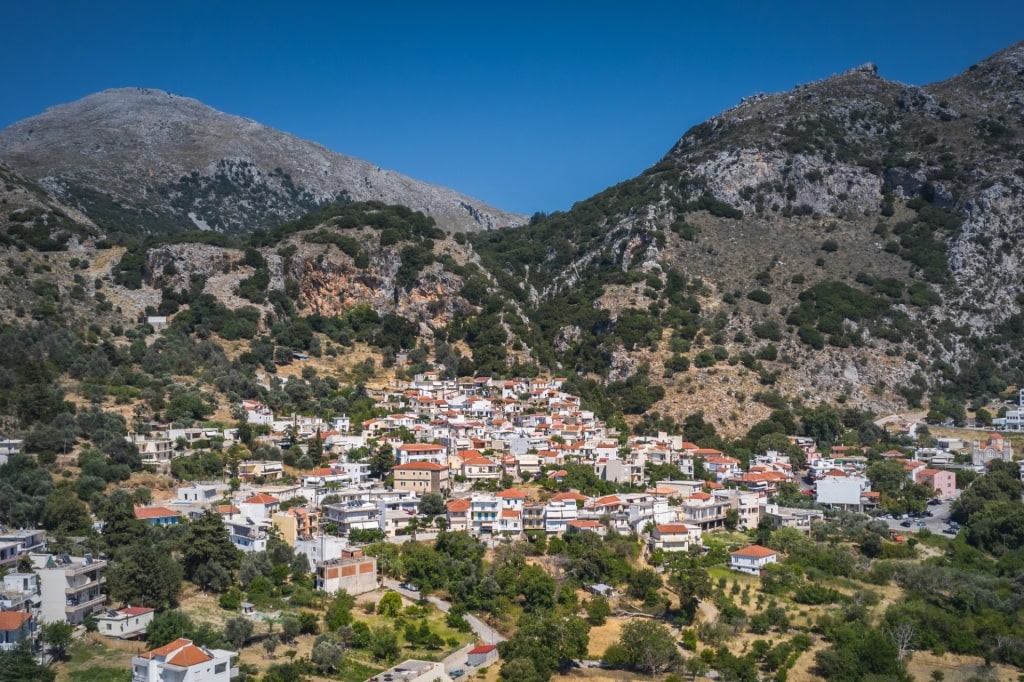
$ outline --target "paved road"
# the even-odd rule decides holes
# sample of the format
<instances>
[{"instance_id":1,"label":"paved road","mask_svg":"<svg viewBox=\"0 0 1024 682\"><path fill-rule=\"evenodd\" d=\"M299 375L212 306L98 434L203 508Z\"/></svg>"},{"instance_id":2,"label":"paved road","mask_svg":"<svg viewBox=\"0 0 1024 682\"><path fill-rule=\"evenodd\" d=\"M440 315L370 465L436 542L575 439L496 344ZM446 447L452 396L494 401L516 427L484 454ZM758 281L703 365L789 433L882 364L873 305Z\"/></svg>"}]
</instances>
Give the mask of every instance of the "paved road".
<instances>
[{"instance_id":1,"label":"paved road","mask_svg":"<svg viewBox=\"0 0 1024 682\"><path fill-rule=\"evenodd\" d=\"M465 618L480 641L487 644L496 644L506 639L502 635L472 614L466 614ZM478 644L472 643L451 654L443 660L448 672L457 669L467 669L467 653ZM401 587L398 581L388 578L384 578L383 585L410 599L417 600L421 598L420 592L405 589ZM434 596L428 596L427 600L444 613L448 613L452 607L450 603Z\"/></svg>"}]
</instances>

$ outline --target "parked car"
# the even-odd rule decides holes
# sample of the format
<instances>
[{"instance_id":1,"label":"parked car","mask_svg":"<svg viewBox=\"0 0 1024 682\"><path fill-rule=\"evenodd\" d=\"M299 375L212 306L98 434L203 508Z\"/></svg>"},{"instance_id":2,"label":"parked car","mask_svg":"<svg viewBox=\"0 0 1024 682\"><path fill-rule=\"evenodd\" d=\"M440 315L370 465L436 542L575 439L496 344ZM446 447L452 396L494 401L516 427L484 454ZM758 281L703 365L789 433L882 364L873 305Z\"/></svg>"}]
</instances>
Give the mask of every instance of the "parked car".
<instances>
[{"instance_id":1,"label":"parked car","mask_svg":"<svg viewBox=\"0 0 1024 682\"><path fill-rule=\"evenodd\" d=\"M899 525L902 527L908 528L911 527L912 523L908 520L904 521L902 521Z\"/></svg>"},{"instance_id":2,"label":"parked car","mask_svg":"<svg viewBox=\"0 0 1024 682\"><path fill-rule=\"evenodd\" d=\"M454 679L463 676L466 672L462 669L455 669L448 673L449 677Z\"/></svg>"},{"instance_id":3,"label":"parked car","mask_svg":"<svg viewBox=\"0 0 1024 682\"><path fill-rule=\"evenodd\" d=\"M413 584L409 582L405 582L400 584L400 588L411 591L419 591L417 587Z\"/></svg>"},{"instance_id":4,"label":"parked car","mask_svg":"<svg viewBox=\"0 0 1024 682\"><path fill-rule=\"evenodd\" d=\"M929 500L927 504L930 506L937 506L942 504L942 502L938 499L931 499L933 500Z\"/></svg>"}]
</instances>

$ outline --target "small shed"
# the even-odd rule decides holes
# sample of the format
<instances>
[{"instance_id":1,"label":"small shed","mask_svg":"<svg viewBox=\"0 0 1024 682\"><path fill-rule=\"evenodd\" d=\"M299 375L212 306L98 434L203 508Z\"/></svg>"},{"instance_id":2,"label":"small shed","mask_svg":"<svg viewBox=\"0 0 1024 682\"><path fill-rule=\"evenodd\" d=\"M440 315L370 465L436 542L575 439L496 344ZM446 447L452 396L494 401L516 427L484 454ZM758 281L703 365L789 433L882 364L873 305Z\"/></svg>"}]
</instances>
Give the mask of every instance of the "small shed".
<instances>
[{"instance_id":1,"label":"small shed","mask_svg":"<svg viewBox=\"0 0 1024 682\"><path fill-rule=\"evenodd\" d=\"M496 645L489 644L487 645L480 645L470 650L467 654L467 664L471 666L477 667L490 664L498 659L499 653Z\"/></svg>"}]
</instances>

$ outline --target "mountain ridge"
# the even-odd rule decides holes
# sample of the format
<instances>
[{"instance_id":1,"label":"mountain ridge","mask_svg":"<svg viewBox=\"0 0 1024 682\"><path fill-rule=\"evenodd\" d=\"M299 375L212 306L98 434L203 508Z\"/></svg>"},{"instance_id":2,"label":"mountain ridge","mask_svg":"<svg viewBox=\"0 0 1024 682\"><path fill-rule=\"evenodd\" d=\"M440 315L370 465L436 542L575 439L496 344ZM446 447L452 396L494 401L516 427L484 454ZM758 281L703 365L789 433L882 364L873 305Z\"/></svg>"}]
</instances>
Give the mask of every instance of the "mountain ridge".
<instances>
[{"instance_id":1,"label":"mountain ridge","mask_svg":"<svg viewBox=\"0 0 1024 682\"><path fill-rule=\"evenodd\" d=\"M962 421L964 405L1024 384L1017 357L1024 352L1024 264L1019 246L1024 238L1024 121L1019 112L1024 90L1023 43L945 81L920 87L885 80L870 63L782 93L754 95L685 132L647 171L551 215L537 214L521 227L464 234L438 233L413 212L372 202L337 205L259 234L235 234L231 243L185 235L178 241L138 240L89 272L105 290L83 289L117 302L132 317L149 311L188 315L181 327L197 334L243 329L255 343L269 334L285 349L296 337L276 331L305 319L330 342L366 336L362 309L404 331L401 348L434 346L446 372L499 375L547 370L564 375L606 417L618 411L649 425L703 411L724 434L739 435L783 407L835 402L866 412L895 412L929 402L938 414ZM54 306L39 304L40 290L71 311L68 283L42 273L62 288L60 298L33 284L4 314L20 308L44 317ZM248 176L270 177L240 162L222 170L232 191L218 196L229 206L245 202L234 193ZM101 242L99 231L83 228L67 244ZM203 192L211 192L213 173L194 181ZM291 175L283 172L271 178L283 192ZM132 212L122 205L107 212L115 221ZM382 344L383 358L400 347Z\"/></svg>"},{"instance_id":2,"label":"mountain ridge","mask_svg":"<svg viewBox=\"0 0 1024 682\"><path fill-rule=\"evenodd\" d=\"M20 172L58 194L87 202L89 193L109 194L113 199L167 216L176 229L216 229L235 233L270 227L336 200L374 200L408 205L435 218L443 228L456 231L500 228L519 224L526 219L440 186L423 183L365 161L333 152L322 145L270 128L251 119L222 113L194 99L146 88L119 88L96 93L76 101L51 107L39 115L17 122L0 132L0 156Z\"/></svg>"}]
</instances>

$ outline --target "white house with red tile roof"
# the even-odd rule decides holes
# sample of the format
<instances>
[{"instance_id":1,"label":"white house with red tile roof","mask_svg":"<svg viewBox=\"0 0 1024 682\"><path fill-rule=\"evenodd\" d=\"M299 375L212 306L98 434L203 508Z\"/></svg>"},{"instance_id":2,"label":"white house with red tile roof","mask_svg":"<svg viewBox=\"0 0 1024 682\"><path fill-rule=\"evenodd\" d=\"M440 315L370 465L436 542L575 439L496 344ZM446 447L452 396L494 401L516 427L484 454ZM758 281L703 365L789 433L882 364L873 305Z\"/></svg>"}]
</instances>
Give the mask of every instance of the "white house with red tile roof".
<instances>
[{"instance_id":1,"label":"white house with red tile roof","mask_svg":"<svg viewBox=\"0 0 1024 682\"><path fill-rule=\"evenodd\" d=\"M700 546L702 537L701 529L697 526L692 526L682 523L666 523L656 525L652 531L650 544L651 550L661 550L665 552L688 552L691 546Z\"/></svg>"},{"instance_id":2,"label":"white house with red tile roof","mask_svg":"<svg viewBox=\"0 0 1024 682\"><path fill-rule=\"evenodd\" d=\"M624 512L628 507L628 503L617 495L609 495L594 499L593 501L586 505L585 509L594 511L598 513L613 513Z\"/></svg>"},{"instance_id":3,"label":"white house with red tile roof","mask_svg":"<svg viewBox=\"0 0 1024 682\"><path fill-rule=\"evenodd\" d=\"M494 662L498 660L499 656L497 646L493 644L483 644L476 647L467 652L467 664L477 669Z\"/></svg>"},{"instance_id":4,"label":"white house with red tile roof","mask_svg":"<svg viewBox=\"0 0 1024 682\"><path fill-rule=\"evenodd\" d=\"M496 492L495 497L502 501L506 508L521 508L525 500L529 496L527 492L521 489L515 488L510 488Z\"/></svg>"},{"instance_id":5,"label":"white house with red tile roof","mask_svg":"<svg viewBox=\"0 0 1024 682\"><path fill-rule=\"evenodd\" d=\"M238 505L240 513L255 520L270 519L272 515L280 509L280 500L274 496L264 493L257 493L243 500Z\"/></svg>"},{"instance_id":6,"label":"white house with red tile roof","mask_svg":"<svg viewBox=\"0 0 1024 682\"><path fill-rule=\"evenodd\" d=\"M602 536L607 535L607 529L603 524L595 520L591 520L576 519L567 522L567 532L592 532Z\"/></svg>"},{"instance_id":7,"label":"white house with red tile roof","mask_svg":"<svg viewBox=\"0 0 1024 682\"><path fill-rule=\"evenodd\" d=\"M446 503L446 518L448 530L453 531L469 531L471 527L470 518L470 513L471 503L469 499L454 499Z\"/></svg>"},{"instance_id":8,"label":"white house with red tile roof","mask_svg":"<svg viewBox=\"0 0 1024 682\"><path fill-rule=\"evenodd\" d=\"M768 548L756 544L730 553L729 568L734 570L752 575L759 575L768 564L777 563L778 559L777 552Z\"/></svg>"},{"instance_id":9,"label":"white house with red tile roof","mask_svg":"<svg viewBox=\"0 0 1024 682\"><path fill-rule=\"evenodd\" d=\"M499 463L489 458L481 456L471 456L462 460L461 469L461 474L470 484L480 481L492 480L496 481L501 479L502 473L502 465ZM476 451L462 451L467 453Z\"/></svg>"},{"instance_id":10,"label":"white house with red tile roof","mask_svg":"<svg viewBox=\"0 0 1024 682\"><path fill-rule=\"evenodd\" d=\"M31 639L36 623L32 614L24 611L0 611L0 652L14 649L20 641Z\"/></svg>"},{"instance_id":11,"label":"white house with red tile roof","mask_svg":"<svg viewBox=\"0 0 1024 682\"><path fill-rule=\"evenodd\" d=\"M499 516L498 526L495 531L509 537L514 537L520 535L523 531L523 514L522 510L502 509Z\"/></svg>"},{"instance_id":12,"label":"white house with red tile roof","mask_svg":"<svg viewBox=\"0 0 1024 682\"><path fill-rule=\"evenodd\" d=\"M714 475L717 482L722 483L742 473L740 466L741 462L736 458L731 457L720 454L708 455L703 457L706 470Z\"/></svg>"},{"instance_id":13,"label":"white house with red tile roof","mask_svg":"<svg viewBox=\"0 0 1024 682\"><path fill-rule=\"evenodd\" d=\"M132 682L229 682L231 678L238 675L238 669L231 667L232 658L237 657L237 652L196 646L191 640L180 638L168 644L141 654L132 658Z\"/></svg>"},{"instance_id":14,"label":"white house with red tile roof","mask_svg":"<svg viewBox=\"0 0 1024 682\"><path fill-rule=\"evenodd\" d=\"M269 407L257 401L247 400L242 400L242 407L246 415L246 420L248 424L263 425L271 425L274 421L274 413Z\"/></svg>"}]
</instances>

